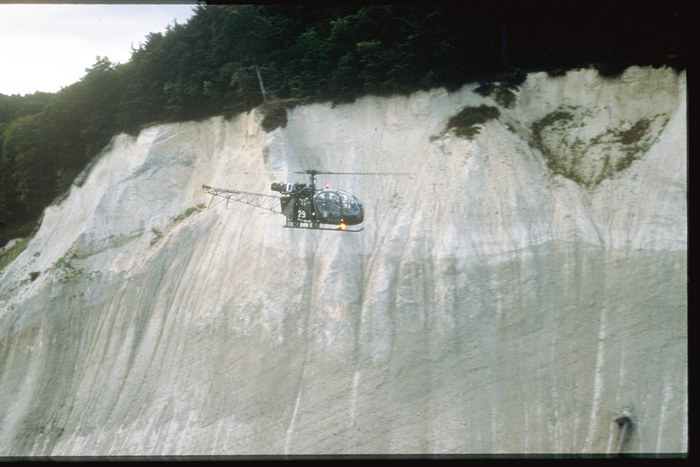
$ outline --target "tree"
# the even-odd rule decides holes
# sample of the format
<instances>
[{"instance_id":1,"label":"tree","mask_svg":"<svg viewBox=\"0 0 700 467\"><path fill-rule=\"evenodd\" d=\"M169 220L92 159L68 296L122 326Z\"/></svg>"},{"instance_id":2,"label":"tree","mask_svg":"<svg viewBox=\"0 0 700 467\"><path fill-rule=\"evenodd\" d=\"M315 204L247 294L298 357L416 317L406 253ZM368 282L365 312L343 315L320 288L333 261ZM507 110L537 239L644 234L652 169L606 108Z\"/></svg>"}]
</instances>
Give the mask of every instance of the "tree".
<instances>
[{"instance_id":1,"label":"tree","mask_svg":"<svg viewBox=\"0 0 700 467\"><path fill-rule=\"evenodd\" d=\"M30 218L39 214L41 210L55 195L55 181L53 167L54 159L42 135L42 123L40 114L18 118L3 131L2 152L2 167L13 171L10 176L4 175L3 184L9 183L7 190L4 188L5 195L14 193L17 197L16 201L24 207L24 213L13 213L19 215L24 214L23 218ZM12 204L9 199L5 198L5 205Z\"/></svg>"}]
</instances>

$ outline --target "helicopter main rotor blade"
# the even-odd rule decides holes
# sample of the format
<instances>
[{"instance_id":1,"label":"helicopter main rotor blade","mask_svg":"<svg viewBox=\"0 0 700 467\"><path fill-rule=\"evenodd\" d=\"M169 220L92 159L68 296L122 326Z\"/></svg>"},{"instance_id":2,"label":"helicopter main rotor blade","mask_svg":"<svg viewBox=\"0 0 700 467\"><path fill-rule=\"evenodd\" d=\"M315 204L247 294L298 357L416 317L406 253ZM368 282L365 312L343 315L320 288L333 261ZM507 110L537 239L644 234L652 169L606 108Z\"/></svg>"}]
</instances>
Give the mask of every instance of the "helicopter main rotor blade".
<instances>
[{"instance_id":1,"label":"helicopter main rotor blade","mask_svg":"<svg viewBox=\"0 0 700 467\"><path fill-rule=\"evenodd\" d=\"M235 172L230 172L228 173L235 174L269 174L273 172L271 171L233 171Z\"/></svg>"},{"instance_id":2,"label":"helicopter main rotor blade","mask_svg":"<svg viewBox=\"0 0 700 467\"><path fill-rule=\"evenodd\" d=\"M296 171L292 173L298 174L302 174L317 175L321 174L326 175L414 175L414 173L400 172L344 172L322 171L309 169L304 171Z\"/></svg>"}]
</instances>

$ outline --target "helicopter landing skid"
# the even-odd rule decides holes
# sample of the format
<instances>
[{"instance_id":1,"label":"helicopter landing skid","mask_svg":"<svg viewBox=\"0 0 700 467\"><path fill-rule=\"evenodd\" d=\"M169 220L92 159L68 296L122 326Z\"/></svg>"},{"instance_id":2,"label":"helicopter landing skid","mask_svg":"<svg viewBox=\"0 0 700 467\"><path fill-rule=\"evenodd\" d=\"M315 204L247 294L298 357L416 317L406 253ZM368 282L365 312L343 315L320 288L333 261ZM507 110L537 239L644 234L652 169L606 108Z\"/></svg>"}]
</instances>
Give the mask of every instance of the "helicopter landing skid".
<instances>
[{"instance_id":1,"label":"helicopter landing skid","mask_svg":"<svg viewBox=\"0 0 700 467\"><path fill-rule=\"evenodd\" d=\"M282 227L287 228L293 229L314 230L334 231L339 232L360 232L365 228L353 229L330 228L324 227L314 227L310 226L306 227L289 225L285 225Z\"/></svg>"}]
</instances>

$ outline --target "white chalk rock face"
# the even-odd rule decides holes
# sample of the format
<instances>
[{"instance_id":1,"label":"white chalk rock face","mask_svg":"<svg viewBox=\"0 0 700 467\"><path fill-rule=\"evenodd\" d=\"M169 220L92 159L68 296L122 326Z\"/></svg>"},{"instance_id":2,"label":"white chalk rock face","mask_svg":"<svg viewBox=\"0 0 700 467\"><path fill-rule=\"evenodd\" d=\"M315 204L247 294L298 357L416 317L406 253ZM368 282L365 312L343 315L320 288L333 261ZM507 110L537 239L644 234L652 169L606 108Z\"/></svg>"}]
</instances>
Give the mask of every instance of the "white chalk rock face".
<instances>
[{"instance_id":1,"label":"white chalk rock face","mask_svg":"<svg viewBox=\"0 0 700 467\"><path fill-rule=\"evenodd\" d=\"M348 105L312 104L289 109L286 127L263 132L260 112L147 128L136 138L118 135L61 201L46 209L40 229L20 255L0 273L0 456L233 455L260 454L603 453L680 453L688 450L687 333L687 135L685 74L666 69L630 68L619 79L600 78L594 70L575 70L557 78L532 73L516 92L516 103L508 108L466 86L454 94L438 89L402 97L366 97ZM282 228L285 217L239 203L220 204L202 212L193 209L193 194L202 184L271 195L271 182L307 181L293 171L306 169L346 172L407 172L413 175L319 176L319 181L355 194L365 206L364 231L347 233ZM484 123L471 141L445 129L450 118L466 107L497 106L500 116ZM625 410L634 422L625 433L614 418Z\"/></svg>"}]
</instances>

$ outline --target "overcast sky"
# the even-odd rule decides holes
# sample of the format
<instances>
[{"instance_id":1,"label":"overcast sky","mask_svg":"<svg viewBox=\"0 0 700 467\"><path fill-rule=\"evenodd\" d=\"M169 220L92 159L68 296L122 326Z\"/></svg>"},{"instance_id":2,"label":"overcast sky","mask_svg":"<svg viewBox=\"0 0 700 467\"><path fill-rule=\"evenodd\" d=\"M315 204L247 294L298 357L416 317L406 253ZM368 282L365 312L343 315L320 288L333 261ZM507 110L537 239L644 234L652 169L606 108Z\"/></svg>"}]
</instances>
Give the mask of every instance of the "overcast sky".
<instances>
[{"instance_id":1,"label":"overcast sky","mask_svg":"<svg viewBox=\"0 0 700 467\"><path fill-rule=\"evenodd\" d=\"M146 41L146 36L152 32L164 32L168 25L186 23L193 14L195 3L185 4L181 1L173 4L44 4L8 4L0 0L0 93L5 95L18 94L30 94L37 91L56 92L62 88L78 81L85 75L85 70L94 64L97 56L106 56L113 62L125 63L130 59L132 46L136 48Z\"/></svg>"}]
</instances>

